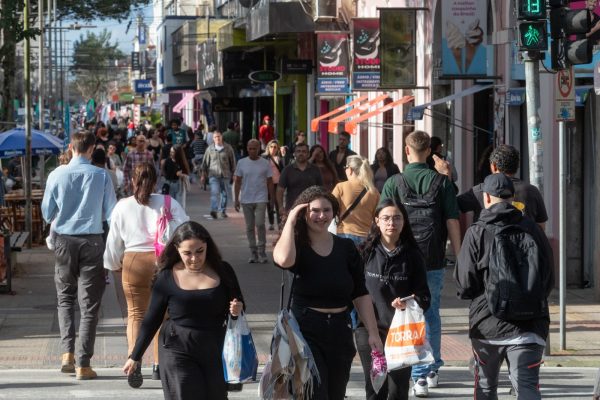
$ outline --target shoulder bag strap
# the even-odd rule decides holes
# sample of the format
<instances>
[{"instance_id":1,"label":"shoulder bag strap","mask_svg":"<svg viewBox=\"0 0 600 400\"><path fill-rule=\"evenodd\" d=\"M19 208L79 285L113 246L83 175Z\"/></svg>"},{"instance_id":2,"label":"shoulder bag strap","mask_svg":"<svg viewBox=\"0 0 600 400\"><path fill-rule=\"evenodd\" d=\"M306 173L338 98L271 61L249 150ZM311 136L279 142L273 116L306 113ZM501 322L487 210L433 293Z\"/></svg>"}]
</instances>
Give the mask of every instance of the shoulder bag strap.
<instances>
[{"instance_id":1,"label":"shoulder bag strap","mask_svg":"<svg viewBox=\"0 0 600 400\"><path fill-rule=\"evenodd\" d=\"M341 216L339 221L341 222L346 218L349 216L349 215L353 210L359 203L366 194L367 192L367 188L364 188L353 202L346 210L342 216Z\"/></svg>"},{"instance_id":2,"label":"shoulder bag strap","mask_svg":"<svg viewBox=\"0 0 600 400\"><path fill-rule=\"evenodd\" d=\"M297 274L295 272L293 275L292 282L290 287L290 291L286 309L289 311L291 307L292 299L293 295L293 291Z\"/></svg>"}]
</instances>

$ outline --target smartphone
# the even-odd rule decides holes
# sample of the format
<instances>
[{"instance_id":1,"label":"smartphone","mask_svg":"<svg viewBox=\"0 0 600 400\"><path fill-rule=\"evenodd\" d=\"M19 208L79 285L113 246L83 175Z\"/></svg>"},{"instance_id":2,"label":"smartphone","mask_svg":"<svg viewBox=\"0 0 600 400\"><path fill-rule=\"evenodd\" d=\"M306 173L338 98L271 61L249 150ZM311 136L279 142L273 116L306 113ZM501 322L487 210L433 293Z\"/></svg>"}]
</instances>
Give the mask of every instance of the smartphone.
<instances>
[{"instance_id":1,"label":"smartphone","mask_svg":"<svg viewBox=\"0 0 600 400\"><path fill-rule=\"evenodd\" d=\"M414 298L414 294L409 296L408 296L400 299L401 302L404 302L410 299L413 299Z\"/></svg>"}]
</instances>

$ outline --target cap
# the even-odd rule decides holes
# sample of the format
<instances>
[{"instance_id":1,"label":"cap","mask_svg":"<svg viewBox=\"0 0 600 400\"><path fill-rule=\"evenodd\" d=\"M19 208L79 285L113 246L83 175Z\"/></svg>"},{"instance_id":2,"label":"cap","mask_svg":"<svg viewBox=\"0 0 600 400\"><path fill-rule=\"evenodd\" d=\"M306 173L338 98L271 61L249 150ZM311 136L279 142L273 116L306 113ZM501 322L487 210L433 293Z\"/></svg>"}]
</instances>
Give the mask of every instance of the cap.
<instances>
[{"instance_id":1,"label":"cap","mask_svg":"<svg viewBox=\"0 0 600 400\"><path fill-rule=\"evenodd\" d=\"M263 118L263 120L269 121L270 119L269 115L265 115Z\"/></svg>"},{"instance_id":2,"label":"cap","mask_svg":"<svg viewBox=\"0 0 600 400\"><path fill-rule=\"evenodd\" d=\"M496 173L487 176L484 181L482 188L483 192L487 193L492 196L501 198L506 199L514 196L515 189L512 180L503 173Z\"/></svg>"}]
</instances>

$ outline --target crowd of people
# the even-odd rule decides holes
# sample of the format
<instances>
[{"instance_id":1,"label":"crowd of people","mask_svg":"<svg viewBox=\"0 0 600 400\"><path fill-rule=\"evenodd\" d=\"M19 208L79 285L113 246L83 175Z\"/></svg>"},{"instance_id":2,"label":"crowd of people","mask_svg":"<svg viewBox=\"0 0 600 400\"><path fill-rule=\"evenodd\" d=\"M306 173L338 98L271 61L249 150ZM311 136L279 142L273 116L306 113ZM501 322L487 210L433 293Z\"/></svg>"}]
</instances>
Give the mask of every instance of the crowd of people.
<instances>
[{"instance_id":1,"label":"crowd of people","mask_svg":"<svg viewBox=\"0 0 600 400\"><path fill-rule=\"evenodd\" d=\"M240 158L239 135L233 122L223 134L216 128L205 134L182 128L178 120L171 121L170 128L158 126L143 134L114 131L96 125L96 131L72 134L72 157L49 175L42 205L43 218L52 225L56 258L56 285L63 356L61 372L75 372L78 380L97 377L91 366L99 307L105 285L103 268L121 273L128 311L127 332L128 352L124 369L132 388L142 385L141 358L153 340L154 377L162 380L165 399L227 399L221 356L227 315L238 316L246 305L233 267L223 259L206 226L189 220L185 210L187 188L195 176L210 188L210 220L227 219L228 205L243 213L250 256L247 263L268 263L266 230L279 230L272 256L274 264L292 275L291 310L312 353L320 377L308 399L343 400L353 358L358 354L364 369L366 399L408 399L411 386L415 397L427 397L440 383L442 325L440 299L445 278L447 241L457 259L454 274L461 297L471 299L470 330L475 361L477 399L496 399L499 365L506 359L516 394L524 399L540 399L538 378L549 322L546 299L553 283L552 254L543 230L547 215L538 189L515 178L520 158L516 148L501 144L489 155L491 174L481 184L460 195L457 191L456 172L442 155L440 142L417 130L405 137L407 163L401 173L387 148L378 149L372 162L350 150L350 134L341 132L337 147L328 154L321 145L308 146L305 133L298 131L291 144L282 147L273 136L266 118L258 138L246 142L247 157ZM388 372L386 385L377 393L370 382L371 351L382 351L394 312L408 307L405 298L411 295L424 312L427 339L432 349L434 362ZM510 263L534 263L539 274L539 306L535 313L508 320L487 307L489 266ZM167 209L178 227L160 255L155 249L157 216ZM509 257L498 249L517 237L536 249L536 258L527 252L522 260ZM479 222L469 229L462 245L459 214L475 210ZM82 310L76 360L75 355L75 304ZM508 238L501 243L485 234L492 227ZM112 175L122 170L123 182ZM129 136L127 148L122 134Z\"/></svg>"}]
</instances>

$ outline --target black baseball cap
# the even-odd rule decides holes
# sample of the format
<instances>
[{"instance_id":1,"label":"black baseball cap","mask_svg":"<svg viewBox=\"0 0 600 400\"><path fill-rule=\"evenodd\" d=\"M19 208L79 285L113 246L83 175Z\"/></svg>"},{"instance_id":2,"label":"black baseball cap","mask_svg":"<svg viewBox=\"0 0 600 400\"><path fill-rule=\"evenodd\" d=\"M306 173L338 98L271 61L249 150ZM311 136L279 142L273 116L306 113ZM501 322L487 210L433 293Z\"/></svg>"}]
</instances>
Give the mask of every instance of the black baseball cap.
<instances>
[{"instance_id":1,"label":"black baseball cap","mask_svg":"<svg viewBox=\"0 0 600 400\"><path fill-rule=\"evenodd\" d=\"M512 181L509 177L502 173L496 173L487 176L484 181L482 188L483 192L487 193L492 196L505 199L509 198L514 196L515 191L514 186Z\"/></svg>"}]
</instances>

